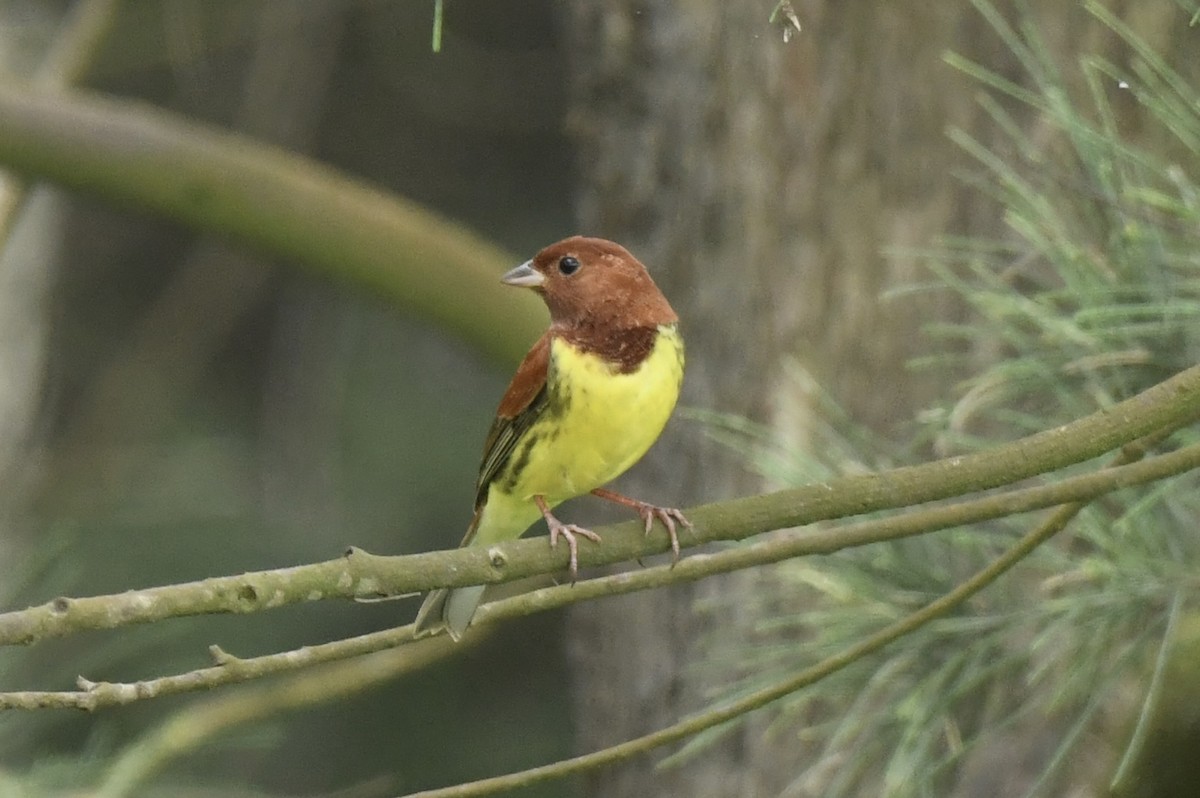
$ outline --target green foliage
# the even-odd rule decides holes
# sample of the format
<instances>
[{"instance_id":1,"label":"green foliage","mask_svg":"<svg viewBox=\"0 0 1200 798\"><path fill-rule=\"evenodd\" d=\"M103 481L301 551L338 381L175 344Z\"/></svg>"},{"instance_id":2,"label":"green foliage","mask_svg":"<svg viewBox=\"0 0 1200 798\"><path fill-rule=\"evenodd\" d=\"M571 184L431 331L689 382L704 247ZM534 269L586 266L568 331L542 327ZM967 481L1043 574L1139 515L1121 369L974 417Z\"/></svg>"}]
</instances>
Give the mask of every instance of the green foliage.
<instances>
[{"instance_id":1,"label":"green foliage","mask_svg":"<svg viewBox=\"0 0 1200 798\"><path fill-rule=\"evenodd\" d=\"M991 364L963 384L960 398L920 413L913 444L950 452L981 448L1109 406L1195 362L1200 351L1200 194L1195 168L1200 151L1200 93L1145 42L1099 3L1087 2L1087 10L1121 41L1125 66L1092 54L1078 60L1078 73L1061 73L1027 12L1015 29L985 0L974 3L1016 58L1025 75L1020 84L952 54L947 60L989 89L979 102L1002 138L991 147L961 130L950 135L982 168L965 179L998 201L1008 233L999 239L947 238L925 256L936 281L910 290L952 291L973 311L964 323L929 325L930 338L968 357L936 352L915 369L958 367L985 353ZM787 795L943 795L957 782L971 757L1008 734L1032 728L1052 730L1031 794L1059 794L1087 742L1089 766L1115 766L1128 726L1114 732L1112 714L1136 714L1121 702L1130 687L1148 697L1149 675L1181 598L1196 596L1200 546L1194 527L1200 504L1193 476L1118 495L1083 509L1061 539L1036 551L1017 570L954 614L929 624L889 649L885 660L858 663L776 705L770 730L796 738L799 771ZM1037 520L1017 519L785 564L748 600L755 626L712 639L706 667L730 699L794 673L944 594L991 559ZM913 457L900 451L883 452L797 369L795 391L818 401L826 426L816 429L810 455L795 452L768 431L735 419L706 416L712 436L740 449L768 479L790 485ZM729 727L695 740L681 755L699 750ZM1142 121L1136 137L1128 133L1130 117Z\"/></svg>"},{"instance_id":2,"label":"green foliage","mask_svg":"<svg viewBox=\"0 0 1200 798\"><path fill-rule=\"evenodd\" d=\"M1005 241L954 240L929 260L937 276L977 312L968 325L938 330L966 341L993 341L1002 360L974 379L946 432L952 434L983 418L1020 429L1064 418L1084 407L1105 406L1192 363L1200 352L1195 332L1200 306L1196 221L1200 216L1200 193L1188 170L1200 153L1200 130L1195 91L1143 42L1099 4L1088 4L1090 11L1129 46L1129 71L1095 55L1081 58L1080 71L1092 108L1090 113L1080 109L1033 27L1026 25L1019 36L987 4L977 4L1024 67L1032 89L1020 87L979 66L953 56L948 60L1000 94L982 99L983 109L1007 136L1004 156L959 130L950 135L986 169L975 182L1001 202L1011 237ZM1124 140L1114 105L1129 106L1131 97L1153 132L1142 147ZM1031 416L1013 413L1014 399L1019 408L1037 408ZM1027 123L1017 116L1034 112Z\"/></svg>"}]
</instances>

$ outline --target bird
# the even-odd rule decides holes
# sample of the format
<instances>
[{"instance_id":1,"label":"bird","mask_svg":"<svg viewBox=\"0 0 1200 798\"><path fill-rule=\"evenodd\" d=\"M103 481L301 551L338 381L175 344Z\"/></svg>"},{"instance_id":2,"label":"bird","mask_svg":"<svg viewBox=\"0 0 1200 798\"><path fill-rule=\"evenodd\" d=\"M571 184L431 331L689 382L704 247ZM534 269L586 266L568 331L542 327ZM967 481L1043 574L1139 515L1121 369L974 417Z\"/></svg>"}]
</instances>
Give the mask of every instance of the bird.
<instances>
[{"instance_id":1,"label":"bird","mask_svg":"<svg viewBox=\"0 0 1200 798\"><path fill-rule=\"evenodd\" d=\"M550 313L550 325L520 363L501 401L486 440L476 488L473 516L461 546L487 546L520 537L541 518L546 523L552 548L563 537L569 549L569 575L573 584L578 574L578 538L600 543L600 536L589 529L560 521L551 511L563 501L589 493L637 511L648 534L657 518L667 530L675 562L681 552L676 525L693 526L679 509L642 502L603 487L641 459L659 437L675 407L682 386L685 357L678 317L641 262L622 246L606 239L573 236L548 246L500 278L507 285L531 289L542 298ZM481 585L433 590L427 595L414 621L416 638L444 631L459 641L473 618L485 588Z\"/></svg>"}]
</instances>

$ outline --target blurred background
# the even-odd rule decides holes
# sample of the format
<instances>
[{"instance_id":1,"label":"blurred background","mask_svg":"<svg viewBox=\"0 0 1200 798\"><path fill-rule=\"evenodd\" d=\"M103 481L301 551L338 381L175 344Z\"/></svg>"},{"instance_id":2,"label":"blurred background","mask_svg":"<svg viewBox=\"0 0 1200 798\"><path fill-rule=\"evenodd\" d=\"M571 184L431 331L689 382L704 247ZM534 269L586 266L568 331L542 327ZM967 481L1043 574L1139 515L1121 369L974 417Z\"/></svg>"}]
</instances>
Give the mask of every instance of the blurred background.
<instances>
[{"instance_id":1,"label":"blurred background","mask_svg":"<svg viewBox=\"0 0 1200 798\"><path fill-rule=\"evenodd\" d=\"M889 293L929 278L926 246L943 234L1007 241L1003 267L1029 264L996 196L970 185L979 165L946 135L952 127L1017 160L1061 143L1039 111L1004 98L1007 120L1034 142L1023 150L980 105L981 83L945 64L954 50L1021 87L1038 82L989 16L1035 26L1050 61L1071 67L1091 52L1128 64L1129 44L1075 2L1022 4L796 1L771 21L774 0L677 4L652 0L446 0L439 52L433 52L434 0L165 0L158 2L3 0L0 12L0 80L67 84L147 103L314 158L452 219L523 261L543 245L577 232L619 239L646 263L683 318L690 359L684 405L762 424L777 440L802 449L820 441L825 396L880 442L878 460L960 450L933 435L913 436L911 419L925 409L944 421L960 380L1010 352L997 338L931 342L920 334L927 322L970 323L972 308L955 292ZM141 211L34 183L5 211L0 268L0 590L7 610L61 595L85 595L331 559L351 545L389 555L455 546L468 523L481 444L512 367L364 288L308 272ZM758 605L740 599L778 589L752 573L591 604L513 624L437 666L349 697L230 729L176 756L134 795L389 795L529 767L651 731L705 705L733 677L700 665L714 638L744 641ZM188 619L0 651L3 689L69 689L77 675L123 682L205 666L210 643L244 657L408 623L416 599L360 605L321 602L247 616ZM814 744L761 718L732 730L702 758L660 772L653 758L514 795L823 795L846 751L799 779ZM0 790L23 796L86 790L131 743L211 698L190 694L86 715L60 711L0 715ZM622 485L664 504L715 501L777 484L692 414L674 420L659 447ZM1069 723L1040 716L961 770L938 772L939 795L1018 795L1045 763L1039 751ZM1187 2L1103 3L1186 73L1200 65ZM1194 155L1164 134L1115 82L1105 88L1120 132L1194 172ZM1084 785L1116 756L1108 748L1071 772ZM572 518L597 523L615 516L582 502ZM1123 222L1116 215L1085 231L1100 242ZM920 355L941 365L915 374L905 365ZM1181 367L1189 342L1155 367ZM1086 81L1070 71L1063 84L1086 97ZM1091 197L1091 176L1063 181Z\"/></svg>"},{"instance_id":2,"label":"blurred background","mask_svg":"<svg viewBox=\"0 0 1200 798\"><path fill-rule=\"evenodd\" d=\"M9 607L61 594L93 594L327 559L353 544L383 554L455 547L469 519L482 442L513 364L489 362L450 336L401 315L364 290L325 281L152 216L36 185L12 220L4 253L4 527L0 539L8 582ZM79 83L95 90L141 100L314 157L464 222L513 253L512 265L575 229L570 210L571 154L564 130L563 46L550 2L472 3L448 7L441 54L431 52L432 2L251 2L77 3L33 1L0 3L0 52L11 75L32 77L74 23L103 27ZM539 618L462 658L411 680L242 732L179 761L178 777L227 790L236 785L285 794L325 794L384 777L368 795L480 776L529 762L529 746L551 757L569 752L569 730L558 618ZM199 619L5 652L0 668L6 687L68 689L76 676L128 680L203 666L210 642L246 657L410 622L415 602L371 605L316 604L241 618ZM106 758L193 698L87 716L64 712L0 720L0 762L15 770Z\"/></svg>"}]
</instances>

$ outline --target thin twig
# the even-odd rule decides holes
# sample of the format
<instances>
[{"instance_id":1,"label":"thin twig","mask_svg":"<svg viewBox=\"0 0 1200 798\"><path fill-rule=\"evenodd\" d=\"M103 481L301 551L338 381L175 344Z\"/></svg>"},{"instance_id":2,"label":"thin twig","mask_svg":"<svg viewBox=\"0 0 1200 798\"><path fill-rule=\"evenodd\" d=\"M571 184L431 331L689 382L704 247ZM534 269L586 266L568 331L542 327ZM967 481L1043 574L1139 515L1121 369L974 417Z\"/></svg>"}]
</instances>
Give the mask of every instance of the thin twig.
<instances>
[{"instance_id":1,"label":"thin twig","mask_svg":"<svg viewBox=\"0 0 1200 798\"><path fill-rule=\"evenodd\" d=\"M411 645L303 672L264 687L231 692L195 706L189 706L145 734L118 757L107 770L104 780L93 794L96 798L118 798L132 794L171 760L192 750L225 730L290 710L307 707L352 695L393 679L405 673L422 669L452 654L457 654L487 639L489 634L479 634L460 644L445 637L424 639Z\"/></svg>"},{"instance_id":2,"label":"thin twig","mask_svg":"<svg viewBox=\"0 0 1200 798\"><path fill-rule=\"evenodd\" d=\"M1109 785L1109 793L1113 796L1135 795L1130 779L1139 760L1144 754L1152 723L1161 708L1167 671L1176 641L1176 628L1183 605L1183 591L1177 590L1172 600L1167 616L1167 621L1157 655L1151 680L1141 707L1134 730Z\"/></svg>"}]
</instances>

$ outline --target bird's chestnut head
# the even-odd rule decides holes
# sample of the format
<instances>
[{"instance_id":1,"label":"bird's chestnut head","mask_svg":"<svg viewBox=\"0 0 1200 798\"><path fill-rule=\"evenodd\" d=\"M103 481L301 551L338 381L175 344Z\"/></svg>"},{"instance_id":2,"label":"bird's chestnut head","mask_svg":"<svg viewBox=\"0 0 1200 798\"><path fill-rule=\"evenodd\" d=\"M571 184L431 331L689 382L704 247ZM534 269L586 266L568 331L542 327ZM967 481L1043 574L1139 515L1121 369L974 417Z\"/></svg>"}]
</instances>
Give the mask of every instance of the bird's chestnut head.
<instances>
[{"instance_id":1,"label":"bird's chestnut head","mask_svg":"<svg viewBox=\"0 0 1200 798\"><path fill-rule=\"evenodd\" d=\"M531 288L542 296L555 323L567 325L612 325L622 327L653 326L677 321L676 315L641 263L622 246L604 239L575 236L558 242L543 249L532 259L507 273L502 279L506 284Z\"/></svg>"}]
</instances>

